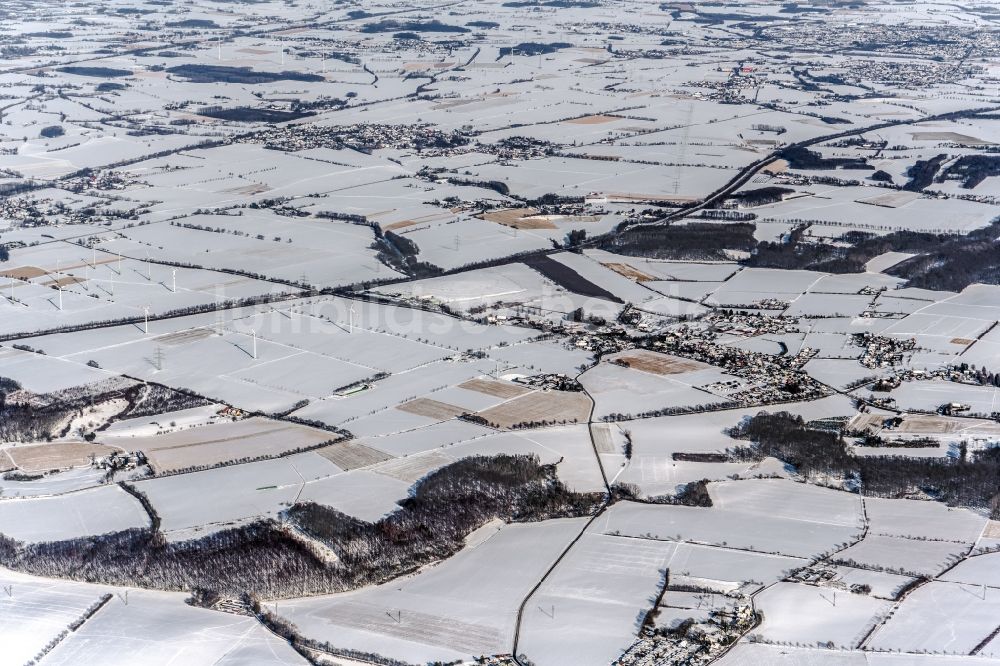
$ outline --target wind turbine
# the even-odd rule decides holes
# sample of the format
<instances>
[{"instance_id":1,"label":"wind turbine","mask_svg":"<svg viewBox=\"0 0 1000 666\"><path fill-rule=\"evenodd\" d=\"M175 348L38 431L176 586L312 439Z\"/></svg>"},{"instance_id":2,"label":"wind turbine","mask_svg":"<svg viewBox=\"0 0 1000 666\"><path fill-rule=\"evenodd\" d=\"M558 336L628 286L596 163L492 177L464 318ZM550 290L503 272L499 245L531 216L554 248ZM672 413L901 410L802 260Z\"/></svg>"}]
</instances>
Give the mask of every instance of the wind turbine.
<instances>
[{"instance_id":1,"label":"wind turbine","mask_svg":"<svg viewBox=\"0 0 1000 666\"><path fill-rule=\"evenodd\" d=\"M150 306L148 305L143 306L144 314L144 331L147 336L149 333L148 322Z\"/></svg>"}]
</instances>

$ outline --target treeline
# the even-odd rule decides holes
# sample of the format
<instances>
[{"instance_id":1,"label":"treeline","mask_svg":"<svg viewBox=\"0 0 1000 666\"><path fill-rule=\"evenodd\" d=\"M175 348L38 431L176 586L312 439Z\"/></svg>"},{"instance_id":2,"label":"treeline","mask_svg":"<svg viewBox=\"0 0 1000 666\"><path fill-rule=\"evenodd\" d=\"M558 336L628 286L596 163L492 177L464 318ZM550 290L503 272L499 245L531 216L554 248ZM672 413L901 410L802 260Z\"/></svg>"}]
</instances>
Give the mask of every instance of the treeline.
<instances>
[{"instance_id":1,"label":"treeline","mask_svg":"<svg viewBox=\"0 0 1000 666\"><path fill-rule=\"evenodd\" d=\"M365 385L374 383L390 376L389 373L383 371L379 371L371 375L362 379L353 381L349 383L333 389L331 393L336 394L344 392L348 390L360 387Z\"/></svg>"},{"instance_id":2,"label":"treeline","mask_svg":"<svg viewBox=\"0 0 1000 666\"><path fill-rule=\"evenodd\" d=\"M15 381L8 378L0 378L0 442L27 442L48 440L65 434L70 417L75 413L91 405L105 400L116 395L103 393L99 394L71 397L71 391L64 391L61 395L51 394L37 394L25 391L12 402L10 395L21 391L21 386Z\"/></svg>"},{"instance_id":3,"label":"treeline","mask_svg":"<svg viewBox=\"0 0 1000 666\"><path fill-rule=\"evenodd\" d=\"M743 406L737 401L724 401L723 402L689 405L673 406L641 412L637 414L629 413L610 413L600 418L604 422L616 422L659 417L664 416L702 413L710 411L718 411L728 409L733 409Z\"/></svg>"},{"instance_id":4,"label":"treeline","mask_svg":"<svg viewBox=\"0 0 1000 666\"><path fill-rule=\"evenodd\" d=\"M994 257L996 247L992 240L1000 230L996 224L963 236L910 231L897 231L881 236L859 231L852 231L843 235L837 245L806 240L807 223L794 228L781 242L761 242L750 257L743 262L747 266L789 269L802 269L842 274L864 272L866 263L878 255L891 251L917 253L917 256L890 269L889 273L910 280L910 286L918 286L934 289L953 289L952 285L960 285L958 290L974 281L989 282L988 265L1000 266L1000 256ZM946 270L924 273L924 264L929 268L950 264ZM977 248L983 251L985 256L973 257ZM915 268L906 264L917 264L921 268ZM982 276L974 280L970 275ZM967 261L974 258L979 261Z\"/></svg>"},{"instance_id":5,"label":"treeline","mask_svg":"<svg viewBox=\"0 0 1000 666\"><path fill-rule=\"evenodd\" d=\"M601 3L596 0L512 0L503 3L503 7L517 8L538 7L571 8L593 8L601 6Z\"/></svg>"},{"instance_id":6,"label":"treeline","mask_svg":"<svg viewBox=\"0 0 1000 666\"><path fill-rule=\"evenodd\" d=\"M708 491L708 479L695 480L684 485L678 493L673 498L669 498L665 503L687 506L708 508L714 505Z\"/></svg>"},{"instance_id":7,"label":"treeline","mask_svg":"<svg viewBox=\"0 0 1000 666\"><path fill-rule=\"evenodd\" d=\"M63 422L69 411L58 406L48 405L40 407L19 404L11 405L2 400L4 394L0 394L0 438L1 442L22 441L45 441L59 435L56 430Z\"/></svg>"},{"instance_id":8,"label":"treeline","mask_svg":"<svg viewBox=\"0 0 1000 666\"><path fill-rule=\"evenodd\" d=\"M878 497L903 498L917 491L953 506L965 506L989 511L993 519L1000 519L1000 448L987 449L957 458L914 458L902 456L855 456L849 451L846 440L839 433L809 428L800 417L784 412L770 414L761 412L732 429L729 434L735 438L749 440L751 444L730 450L732 458L739 461L759 461L766 457L773 457L794 466L800 475L807 477L827 475L857 480L862 495Z\"/></svg>"},{"instance_id":9,"label":"treeline","mask_svg":"<svg viewBox=\"0 0 1000 666\"><path fill-rule=\"evenodd\" d=\"M350 517L328 507L310 503L293 506L287 516L305 533L322 542L337 554L340 566L364 576L412 570L429 562L451 556L463 547L464 539L470 532L493 519L509 521L534 521L559 517L589 515L597 509L602 499L600 494L580 494L570 491L557 479L554 465L541 465L535 455L503 455L494 457L477 456L461 460L430 474L412 487L409 497L399 502L400 509L372 524Z\"/></svg>"},{"instance_id":10,"label":"treeline","mask_svg":"<svg viewBox=\"0 0 1000 666\"><path fill-rule=\"evenodd\" d=\"M198 395L175 390L159 384L140 384L126 392L129 405L117 418L122 419L147 417L209 405L210 401Z\"/></svg>"},{"instance_id":11,"label":"treeline","mask_svg":"<svg viewBox=\"0 0 1000 666\"><path fill-rule=\"evenodd\" d=\"M909 180L902 188L904 190L917 192L921 191L933 182L934 177L937 173L941 165L947 158L947 154L939 154L933 158L926 160L918 160L912 166L908 168L907 173Z\"/></svg>"},{"instance_id":12,"label":"treeline","mask_svg":"<svg viewBox=\"0 0 1000 666\"><path fill-rule=\"evenodd\" d=\"M53 427L63 414L44 415L40 413L36 409L26 406L7 404L7 395L22 390L20 383L10 378L0 376L0 441L18 441L22 433L40 435L36 438L43 438L51 433Z\"/></svg>"},{"instance_id":13,"label":"treeline","mask_svg":"<svg viewBox=\"0 0 1000 666\"><path fill-rule=\"evenodd\" d=\"M346 429L317 420L304 418L287 413L289 414L275 414L270 417L278 419L334 433L338 435L343 439L353 439L354 435Z\"/></svg>"},{"instance_id":14,"label":"treeline","mask_svg":"<svg viewBox=\"0 0 1000 666\"><path fill-rule=\"evenodd\" d=\"M598 298L621 304L622 300L602 287L587 279L571 268L553 259L547 255L536 255L522 261L522 263L572 293L587 297Z\"/></svg>"},{"instance_id":15,"label":"treeline","mask_svg":"<svg viewBox=\"0 0 1000 666\"><path fill-rule=\"evenodd\" d=\"M307 547L290 537L272 520L214 533L195 540L167 543L158 532L148 529L135 529L65 541L23 545L0 535L0 563L6 567L37 575L116 585L172 590L209 589L234 598L246 590L270 597L289 596L309 591L344 589L340 578L313 555Z\"/></svg>"},{"instance_id":16,"label":"treeline","mask_svg":"<svg viewBox=\"0 0 1000 666\"><path fill-rule=\"evenodd\" d=\"M501 47L499 50L497 60L516 54L524 56L535 56L554 53L562 49L572 48L573 44L562 42L541 43L535 42L523 42L511 47Z\"/></svg>"},{"instance_id":17,"label":"treeline","mask_svg":"<svg viewBox=\"0 0 1000 666\"><path fill-rule=\"evenodd\" d=\"M315 115L311 112L296 110L287 110L267 108L241 107L227 107L213 106L203 108L198 111L198 115L231 122L264 123L280 123Z\"/></svg>"},{"instance_id":18,"label":"treeline","mask_svg":"<svg viewBox=\"0 0 1000 666\"><path fill-rule=\"evenodd\" d=\"M936 236L930 247L919 248L920 254L904 261L886 271L890 275L907 279L907 286L937 290L960 291L972 283L1000 284L1000 247L997 240L1000 229L1000 223L995 221L990 225L963 235ZM904 250L913 251L914 247L903 244Z\"/></svg>"},{"instance_id":19,"label":"treeline","mask_svg":"<svg viewBox=\"0 0 1000 666\"><path fill-rule=\"evenodd\" d=\"M750 223L689 223L682 225L649 225L630 227L602 237L599 242L599 248L619 254L659 259L708 260L729 260L729 250L750 252L758 245L754 236L755 225Z\"/></svg>"},{"instance_id":20,"label":"treeline","mask_svg":"<svg viewBox=\"0 0 1000 666\"><path fill-rule=\"evenodd\" d=\"M81 76L105 78L115 78L132 76L133 72L129 70L114 68L94 66L65 66L57 69L57 71L73 75Z\"/></svg>"},{"instance_id":21,"label":"treeline","mask_svg":"<svg viewBox=\"0 0 1000 666\"><path fill-rule=\"evenodd\" d=\"M810 150L804 146L795 144L781 151L780 156L788 162L790 168L798 170L858 169L869 170L875 170L863 157L855 158L825 158L819 152Z\"/></svg>"},{"instance_id":22,"label":"treeline","mask_svg":"<svg viewBox=\"0 0 1000 666\"><path fill-rule=\"evenodd\" d=\"M143 508L150 520L150 529L154 534L158 534L161 523L161 519L158 513L146 494L135 486L120 480L117 484L121 489L136 499Z\"/></svg>"},{"instance_id":23,"label":"treeline","mask_svg":"<svg viewBox=\"0 0 1000 666\"><path fill-rule=\"evenodd\" d=\"M325 543L339 558L334 562L323 561L291 530L271 519L181 542L168 542L154 529L137 529L64 541L24 545L0 535L0 566L43 576L170 590L203 590L238 599L244 592L261 597L278 598L341 591L384 582L423 565L458 552L466 535L490 520L527 521L593 514L603 500L600 494L580 494L570 491L557 479L553 465L541 465L536 456L468 457L438 470L415 485L397 510L372 524L315 504L295 505L284 515L302 532Z\"/></svg>"},{"instance_id":24,"label":"treeline","mask_svg":"<svg viewBox=\"0 0 1000 666\"><path fill-rule=\"evenodd\" d=\"M167 72L191 82L198 83L219 83L256 84L289 81L317 82L324 80L322 76L315 74L291 71L272 72L266 71L257 71L247 67L237 67L220 65L198 64L191 63L167 68Z\"/></svg>"},{"instance_id":25,"label":"treeline","mask_svg":"<svg viewBox=\"0 0 1000 666\"><path fill-rule=\"evenodd\" d=\"M835 273L863 272L865 263L870 259L867 252L854 246L807 242L802 241L809 225L801 225L792 229L786 237L779 241L763 241L759 243L751 256L743 262L750 267L759 267L789 269L804 269Z\"/></svg>"},{"instance_id":26,"label":"treeline","mask_svg":"<svg viewBox=\"0 0 1000 666\"><path fill-rule=\"evenodd\" d=\"M369 222L365 216L357 214L345 213L333 211L320 211L314 214L316 218L329 219L349 222L354 224L370 226L377 229L377 224Z\"/></svg>"},{"instance_id":27,"label":"treeline","mask_svg":"<svg viewBox=\"0 0 1000 666\"><path fill-rule=\"evenodd\" d=\"M659 495L643 498L641 489L637 484L624 482L616 482L610 487L612 500L617 501L627 501L650 504L685 506L707 508L714 505L708 490L709 479L702 479L689 482L680 486L674 495Z\"/></svg>"},{"instance_id":28,"label":"treeline","mask_svg":"<svg viewBox=\"0 0 1000 666\"><path fill-rule=\"evenodd\" d=\"M378 251L377 256L378 260L390 267L413 278L425 278L440 275L443 271L439 266L419 259L419 247L414 241L392 231L386 231L378 237L372 247Z\"/></svg>"},{"instance_id":29,"label":"treeline","mask_svg":"<svg viewBox=\"0 0 1000 666\"><path fill-rule=\"evenodd\" d=\"M735 193L728 198L744 206L758 206L781 201L784 196L788 194L792 194L796 191L794 189L776 186L768 186Z\"/></svg>"},{"instance_id":30,"label":"treeline","mask_svg":"<svg viewBox=\"0 0 1000 666\"><path fill-rule=\"evenodd\" d=\"M378 22L365 24L359 29L359 33L373 34L393 32L410 32L414 33L427 32L452 33L466 33L470 32L468 28L444 23L436 19L425 21L412 20L408 21L399 21L391 19L385 19Z\"/></svg>"},{"instance_id":31,"label":"treeline","mask_svg":"<svg viewBox=\"0 0 1000 666\"><path fill-rule=\"evenodd\" d=\"M13 402L8 399L8 395L21 390L20 384L11 379L0 377L0 441L20 441L25 442L49 440L66 434L71 416L95 405L119 398L127 401L127 407L114 418L118 420L129 418L146 417L211 404L208 400L196 395L174 390L161 385L139 383L109 389L101 385L88 385L51 394L32 394L21 396Z\"/></svg>"},{"instance_id":32,"label":"treeline","mask_svg":"<svg viewBox=\"0 0 1000 666\"><path fill-rule=\"evenodd\" d=\"M961 157L948 167L936 180L941 183L948 179L962 180L961 187L967 189L972 189L979 185L986 177L1000 176L1000 156L994 155L966 155Z\"/></svg>"},{"instance_id":33,"label":"treeline","mask_svg":"<svg viewBox=\"0 0 1000 666\"><path fill-rule=\"evenodd\" d=\"M449 184L465 187L475 187L487 189L494 191L504 196L510 196L510 191L508 186L505 182L496 180L482 181L467 178L449 177L447 180Z\"/></svg>"}]
</instances>

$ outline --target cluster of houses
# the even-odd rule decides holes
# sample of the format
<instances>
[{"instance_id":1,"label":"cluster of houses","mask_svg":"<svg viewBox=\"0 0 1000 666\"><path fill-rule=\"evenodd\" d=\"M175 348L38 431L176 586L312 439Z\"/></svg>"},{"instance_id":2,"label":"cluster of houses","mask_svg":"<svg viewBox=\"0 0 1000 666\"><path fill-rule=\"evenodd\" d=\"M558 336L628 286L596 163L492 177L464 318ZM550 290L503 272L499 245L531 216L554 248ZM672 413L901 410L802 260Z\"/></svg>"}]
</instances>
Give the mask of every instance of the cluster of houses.
<instances>
[{"instance_id":1,"label":"cluster of houses","mask_svg":"<svg viewBox=\"0 0 1000 666\"><path fill-rule=\"evenodd\" d=\"M428 124L395 125L371 123L363 123L349 126L293 125L271 127L239 140L249 143L258 143L270 148L292 152L320 148L351 148L364 152L385 148L422 150L430 154L450 154L451 149L468 144L466 136L459 131L444 132Z\"/></svg>"},{"instance_id":2,"label":"cluster of houses","mask_svg":"<svg viewBox=\"0 0 1000 666\"><path fill-rule=\"evenodd\" d=\"M737 639L757 624L758 620L749 599L735 591L723 606L708 611L706 618L696 611L688 623L680 623L675 627L653 629L645 628L639 638L623 655L613 662L613 666L656 666L660 664L672 664L690 666L712 663ZM666 600L671 595L668 590Z\"/></svg>"},{"instance_id":3,"label":"cluster of houses","mask_svg":"<svg viewBox=\"0 0 1000 666\"><path fill-rule=\"evenodd\" d=\"M140 451L127 452L121 451L114 451L106 456L94 458L92 463L95 468L110 471L129 471L147 464L147 459L144 453Z\"/></svg>"},{"instance_id":4,"label":"cluster of houses","mask_svg":"<svg viewBox=\"0 0 1000 666\"><path fill-rule=\"evenodd\" d=\"M852 340L855 345L866 348L859 362L867 368L883 368L896 366L901 364L906 353L916 349L916 341L912 338L906 339L875 335L866 332L854 334Z\"/></svg>"}]
</instances>

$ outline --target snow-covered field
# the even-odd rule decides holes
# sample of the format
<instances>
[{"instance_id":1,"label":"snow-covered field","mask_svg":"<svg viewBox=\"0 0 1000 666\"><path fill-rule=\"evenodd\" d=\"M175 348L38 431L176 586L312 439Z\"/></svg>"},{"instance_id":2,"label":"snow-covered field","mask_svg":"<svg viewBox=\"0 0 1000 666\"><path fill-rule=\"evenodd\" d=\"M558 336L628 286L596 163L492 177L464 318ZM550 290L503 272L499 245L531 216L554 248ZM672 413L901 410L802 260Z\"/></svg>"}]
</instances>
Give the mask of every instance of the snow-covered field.
<instances>
[{"instance_id":1,"label":"snow-covered field","mask_svg":"<svg viewBox=\"0 0 1000 666\"><path fill-rule=\"evenodd\" d=\"M297 624L305 636L321 639L336 635L337 647L378 653L390 657L412 661L468 659L473 656L509 652L513 641L514 624L520 602L537 580L583 527L582 520L574 519L532 524L500 526L491 523L484 526L473 543L447 561L403 580L354 592L323 597L277 602L277 613Z\"/></svg>"},{"instance_id":2,"label":"snow-covered field","mask_svg":"<svg viewBox=\"0 0 1000 666\"><path fill-rule=\"evenodd\" d=\"M1000 593L996 588L977 585L932 581L914 591L870 640L870 645L877 649L919 651L966 655L996 630L996 619L1000 613ZM1000 657L994 644L981 652L984 657Z\"/></svg>"},{"instance_id":3,"label":"snow-covered field","mask_svg":"<svg viewBox=\"0 0 1000 666\"><path fill-rule=\"evenodd\" d=\"M603 664L613 659L627 647L638 630L641 614L651 607L674 547L672 543L607 536L590 530L562 561L533 597L525 612L521 646L540 665L566 663L567 659L579 664Z\"/></svg>"},{"instance_id":4,"label":"snow-covered field","mask_svg":"<svg viewBox=\"0 0 1000 666\"><path fill-rule=\"evenodd\" d=\"M713 498L713 506L705 508L681 506L622 504L614 506L598 524L603 533L630 536L648 535L655 539L689 540L701 544L732 547L755 552L806 558L830 551L840 544L848 542L860 532L860 504L856 496L777 479L726 482L709 485L709 491Z\"/></svg>"},{"instance_id":5,"label":"snow-covered field","mask_svg":"<svg viewBox=\"0 0 1000 666\"><path fill-rule=\"evenodd\" d=\"M857 647L877 618L891 608L891 603L874 599L870 597L794 583L778 583L758 595L754 600L766 619L753 633L765 641L770 642L799 644L832 643L841 649Z\"/></svg>"},{"instance_id":6,"label":"snow-covered field","mask_svg":"<svg viewBox=\"0 0 1000 666\"><path fill-rule=\"evenodd\" d=\"M17 540L32 542L56 541L120 531L135 527L145 527L149 525L149 518L138 501L119 487L112 485L96 488L69 492L58 496L23 499L13 498L0 501L0 533Z\"/></svg>"},{"instance_id":7,"label":"snow-covered field","mask_svg":"<svg viewBox=\"0 0 1000 666\"><path fill-rule=\"evenodd\" d=\"M4 646L2 661L6 664L29 663L48 642L56 638L106 594L112 597L78 629L69 633L44 658L45 662L63 665L98 663L119 666L138 663L160 666L179 663L248 666L252 664L297 665L306 663L287 643L266 631L254 618L193 607L184 603L185 594L116 588L64 581L55 581L0 569L0 581L6 590L0 608L0 638Z\"/></svg>"}]
</instances>

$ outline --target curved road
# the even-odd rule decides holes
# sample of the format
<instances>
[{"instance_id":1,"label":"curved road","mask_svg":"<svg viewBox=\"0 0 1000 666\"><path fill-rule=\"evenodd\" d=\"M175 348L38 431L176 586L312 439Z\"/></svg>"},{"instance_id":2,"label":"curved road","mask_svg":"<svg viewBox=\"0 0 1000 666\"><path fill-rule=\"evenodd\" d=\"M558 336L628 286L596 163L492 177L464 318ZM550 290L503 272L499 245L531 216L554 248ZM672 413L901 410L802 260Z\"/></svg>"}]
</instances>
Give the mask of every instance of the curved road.
<instances>
[{"instance_id":1,"label":"curved road","mask_svg":"<svg viewBox=\"0 0 1000 666\"><path fill-rule=\"evenodd\" d=\"M713 206L723 200L744 185L763 168L780 158L783 152L792 148L807 147L833 140L881 130L891 127L943 120L950 120L1000 111L1000 107L986 107L978 109L971 109L927 116L917 119L888 121L813 138L790 144L744 167L737 175L721 188L710 194L700 202L692 206L681 209L658 220L650 222L636 223L629 226L643 226L667 223L682 219L696 212Z\"/></svg>"}]
</instances>

